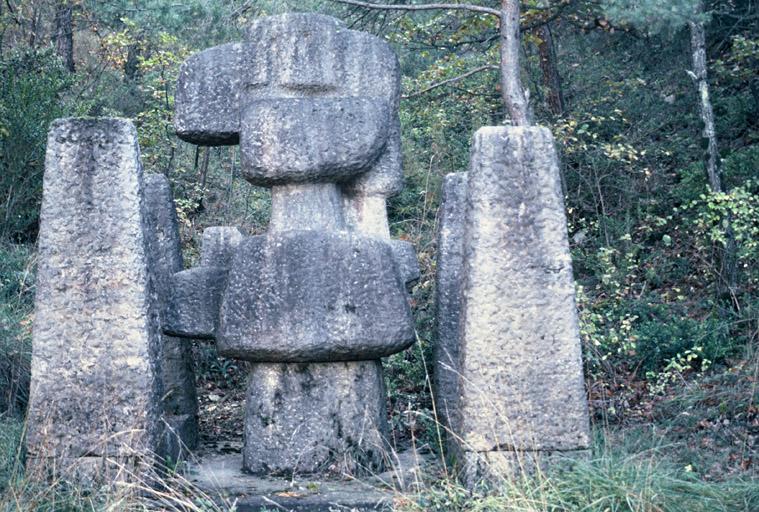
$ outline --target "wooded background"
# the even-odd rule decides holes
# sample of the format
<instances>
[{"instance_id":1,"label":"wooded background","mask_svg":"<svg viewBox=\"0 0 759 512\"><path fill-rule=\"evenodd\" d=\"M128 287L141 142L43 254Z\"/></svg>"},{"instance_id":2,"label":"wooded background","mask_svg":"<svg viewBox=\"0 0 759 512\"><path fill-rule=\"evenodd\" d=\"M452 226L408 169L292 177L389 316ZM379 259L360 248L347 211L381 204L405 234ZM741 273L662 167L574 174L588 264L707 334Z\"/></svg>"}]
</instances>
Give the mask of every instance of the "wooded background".
<instances>
[{"instance_id":1,"label":"wooded background","mask_svg":"<svg viewBox=\"0 0 759 512\"><path fill-rule=\"evenodd\" d=\"M746 448L759 433L754 406L759 318L759 5L755 0L528 0L521 2L521 39L509 49L519 55L521 78L533 122L551 127L558 144L581 319L589 394L596 420L604 424L654 418L657 403L689 384L705 390L741 387L709 421L729 420L742 425L739 455L719 467L690 468L704 477L749 469L753 449ZM198 147L177 140L172 127L174 87L180 63L195 51L241 38L242 29L254 17L291 11L317 11L341 17L350 27L385 37L399 55L403 72L401 112L406 189L389 203L393 235L415 243L424 275L412 292L421 347L389 359L392 420L401 437L422 436L434 429L427 415L406 413L431 410L425 359L434 340L433 317L435 229L442 176L466 170L472 133L481 126L520 121L506 110L500 70L503 35L497 14L512 1L480 0L427 9L423 1L245 0L0 0L0 26L0 351L8 357L0 363L1 406L23 408L33 286L34 246L37 229L47 127L52 119L64 116L123 116L137 124L145 171L167 174L174 188L188 266L195 260L203 227L234 224L250 234L265 230L269 205L268 191L250 186L239 177L239 151L234 147ZM208 346L198 355L201 378L234 379L237 364L217 359ZM390 8L372 8L371 3L395 4Z\"/></svg>"}]
</instances>

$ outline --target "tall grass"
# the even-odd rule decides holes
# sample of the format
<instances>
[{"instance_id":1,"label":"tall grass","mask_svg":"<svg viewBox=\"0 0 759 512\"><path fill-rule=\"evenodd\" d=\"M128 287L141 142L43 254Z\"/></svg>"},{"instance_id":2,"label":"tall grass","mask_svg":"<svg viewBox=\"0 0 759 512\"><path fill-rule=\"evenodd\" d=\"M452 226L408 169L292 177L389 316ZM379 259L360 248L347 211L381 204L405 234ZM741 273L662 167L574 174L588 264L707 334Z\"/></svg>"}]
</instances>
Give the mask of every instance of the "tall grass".
<instances>
[{"instance_id":1,"label":"tall grass","mask_svg":"<svg viewBox=\"0 0 759 512\"><path fill-rule=\"evenodd\" d=\"M602 448L603 440L593 450L598 454L590 460L576 462L569 470L541 472L533 475L523 475L511 481L504 480L496 487L484 488L471 492L452 479L437 480L416 496L402 496L395 510L406 512L482 512L486 511L531 512L753 512L759 510L759 482L739 479L722 482L705 482L684 469L674 465L655 451L634 454L626 453L618 448Z\"/></svg>"},{"instance_id":2,"label":"tall grass","mask_svg":"<svg viewBox=\"0 0 759 512\"><path fill-rule=\"evenodd\" d=\"M0 414L17 414L22 411L28 398L29 370L31 354L31 315L33 310L35 257L32 247L5 243L0 240Z\"/></svg>"}]
</instances>

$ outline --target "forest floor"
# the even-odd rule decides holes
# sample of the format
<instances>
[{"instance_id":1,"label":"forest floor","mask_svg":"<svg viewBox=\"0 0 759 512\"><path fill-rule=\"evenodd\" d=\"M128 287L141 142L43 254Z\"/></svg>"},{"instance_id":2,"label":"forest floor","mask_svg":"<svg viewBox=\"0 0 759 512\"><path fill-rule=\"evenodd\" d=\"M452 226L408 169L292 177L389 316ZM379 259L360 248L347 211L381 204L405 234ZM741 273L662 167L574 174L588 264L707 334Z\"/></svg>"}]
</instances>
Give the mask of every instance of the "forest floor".
<instances>
[{"instance_id":1,"label":"forest floor","mask_svg":"<svg viewBox=\"0 0 759 512\"><path fill-rule=\"evenodd\" d=\"M619 377L616 383L589 380L587 384L590 396L592 422L598 446L631 455L662 458L703 481L722 482L735 478L753 480L759 478L759 404L756 397L759 384L759 357L749 357L732 361L703 375L680 381L667 387L664 393L652 394L645 380L636 380L634 375ZM228 368L223 378L209 375L199 377L198 393L201 436L205 445L214 446L221 453L241 446L245 406L245 366L229 368L223 363L219 366ZM411 432L406 428L401 427L392 434L398 451L408 450L413 438L416 444L439 445L436 439L425 439L425 432Z\"/></svg>"}]
</instances>

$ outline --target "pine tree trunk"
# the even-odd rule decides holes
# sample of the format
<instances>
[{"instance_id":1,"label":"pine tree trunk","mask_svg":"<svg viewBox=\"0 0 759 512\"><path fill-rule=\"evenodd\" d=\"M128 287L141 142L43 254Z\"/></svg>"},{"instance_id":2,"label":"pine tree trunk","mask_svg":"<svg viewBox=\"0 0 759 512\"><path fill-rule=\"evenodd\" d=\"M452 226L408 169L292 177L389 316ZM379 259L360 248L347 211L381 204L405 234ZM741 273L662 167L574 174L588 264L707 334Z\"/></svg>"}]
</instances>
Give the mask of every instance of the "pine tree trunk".
<instances>
[{"instance_id":1,"label":"pine tree trunk","mask_svg":"<svg viewBox=\"0 0 759 512\"><path fill-rule=\"evenodd\" d=\"M538 46L540 61L540 65L543 77L543 82L548 91L548 104L552 113L556 115L561 115L564 111L564 101L560 77L557 66L552 36L549 25L545 23L540 30L540 42Z\"/></svg>"},{"instance_id":2,"label":"pine tree trunk","mask_svg":"<svg viewBox=\"0 0 759 512\"><path fill-rule=\"evenodd\" d=\"M73 6L69 0L60 0L56 6L55 23L55 30L54 39L57 53L63 61L66 69L73 73L75 69L73 42Z\"/></svg>"},{"instance_id":3,"label":"pine tree trunk","mask_svg":"<svg viewBox=\"0 0 759 512\"><path fill-rule=\"evenodd\" d=\"M501 92L503 100L513 125L529 125L533 122L527 97L521 83L520 68L520 48L521 44L520 35L519 0L502 0L501 7L500 34L500 56Z\"/></svg>"}]
</instances>

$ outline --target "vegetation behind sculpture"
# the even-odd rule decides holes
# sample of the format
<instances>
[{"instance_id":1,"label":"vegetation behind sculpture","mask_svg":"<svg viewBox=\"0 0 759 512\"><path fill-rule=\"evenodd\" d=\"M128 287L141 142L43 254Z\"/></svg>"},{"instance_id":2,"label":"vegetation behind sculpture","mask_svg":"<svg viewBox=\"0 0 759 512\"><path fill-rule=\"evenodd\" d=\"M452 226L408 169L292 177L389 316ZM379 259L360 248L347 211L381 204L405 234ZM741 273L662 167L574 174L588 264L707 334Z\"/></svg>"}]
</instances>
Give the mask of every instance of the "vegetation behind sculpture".
<instances>
[{"instance_id":1,"label":"vegetation behind sculpture","mask_svg":"<svg viewBox=\"0 0 759 512\"><path fill-rule=\"evenodd\" d=\"M524 73L537 119L551 127L559 142L576 278L581 285L580 304L587 370L597 418L620 420L637 413L633 406L687 377L710 383L715 370L747 366L743 348L756 344L759 266L756 171L759 166L759 88L756 79L758 52L756 7L746 2L707 2L715 12L707 25L708 63L727 193L708 193L702 158L697 100L686 69L691 69L687 29L646 34L637 26L614 21L588 2L550 2L559 15L550 25L551 40L540 30L524 31ZM284 9L288 2L254 2L245 9L227 2L185 2L182 8L169 10L160 2L146 2L140 11L118 1L101 8L93 2L78 2L74 11L76 74L71 74L48 47L53 33L55 5L48 1L14 2L0 13L3 36L0 57L0 225L4 239L30 244L35 238L46 129L50 119L68 114L125 115L136 119L146 169L167 174L174 186L188 261L196 257L203 226L234 223L260 232L268 216L267 195L239 180L239 155L234 148L197 148L174 139L171 125L172 93L179 65L192 51L226 41L251 17ZM442 175L465 169L471 135L477 127L500 122L503 117L495 74L487 70L420 95L414 93L494 60L494 21L463 13L435 12L412 17L340 8L321 2L325 9L344 13L348 21L389 38L402 56L405 100L401 104L407 188L389 204L394 235L416 242L425 274L414 290L418 333L425 351L414 350L390 359L389 393L397 432L423 437L435 431L431 417L403 412L429 409L423 360L432 339L433 235ZM13 361L25 359L30 322L32 250L4 244L0 258L0 350ZM718 295L715 252L724 241L721 226L732 217L738 244L739 287L733 297ZM553 45L553 65L561 78L562 109L558 112L548 101L555 94L541 67L545 45ZM205 376L230 378L235 367L204 352ZM16 365L0 365L0 382L19 383ZM546 15L526 2L523 16L528 23ZM24 392L12 395L23 404Z\"/></svg>"}]
</instances>

